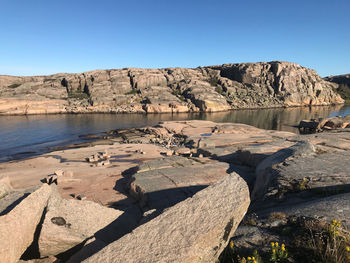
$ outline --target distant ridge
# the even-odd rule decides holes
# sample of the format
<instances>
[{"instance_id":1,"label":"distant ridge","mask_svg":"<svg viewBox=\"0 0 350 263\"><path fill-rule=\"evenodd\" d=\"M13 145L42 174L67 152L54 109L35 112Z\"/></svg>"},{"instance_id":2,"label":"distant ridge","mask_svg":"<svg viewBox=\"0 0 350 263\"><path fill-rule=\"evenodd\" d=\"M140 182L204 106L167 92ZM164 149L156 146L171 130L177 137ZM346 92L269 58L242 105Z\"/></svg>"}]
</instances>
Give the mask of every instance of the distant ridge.
<instances>
[{"instance_id":1,"label":"distant ridge","mask_svg":"<svg viewBox=\"0 0 350 263\"><path fill-rule=\"evenodd\" d=\"M175 68L149 69L133 68L98 70L75 74L61 73L53 75L22 77L0 75L0 115L19 114L82 113L96 112L103 113L150 113L181 112L213 112L233 109L252 108L287 107L317 105L341 104L345 102L335 91L340 87L337 82L327 78L323 79L313 70L306 68L294 63L274 61L268 62L229 64L192 68Z\"/></svg>"}]
</instances>

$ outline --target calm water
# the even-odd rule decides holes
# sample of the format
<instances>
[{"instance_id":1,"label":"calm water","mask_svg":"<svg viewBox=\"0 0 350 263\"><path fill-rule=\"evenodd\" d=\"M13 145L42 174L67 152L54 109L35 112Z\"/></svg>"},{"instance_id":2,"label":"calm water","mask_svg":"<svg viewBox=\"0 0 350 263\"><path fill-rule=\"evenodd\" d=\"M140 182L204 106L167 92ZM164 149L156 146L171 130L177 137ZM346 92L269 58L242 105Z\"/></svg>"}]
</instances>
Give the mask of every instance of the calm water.
<instances>
[{"instance_id":1,"label":"calm water","mask_svg":"<svg viewBox=\"0 0 350 263\"><path fill-rule=\"evenodd\" d=\"M47 115L25 116L0 116L0 161L4 161L10 159L23 157L30 153L36 153L49 150L53 146L69 144L75 142L80 142L79 135L102 132L114 129L122 128L139 127L149 125L154 125L160 121L173 120L182 120L193 119L210 120L216 122L234 122L243 123L266 129L271 129L298 132L293 126L298 124L300 120L323 117L350 114L350 105L345 106L332 106L305 108L273 109L247 110L240 110L227 112L199 114L152 114L148 115L138 114L90 114L68 115Z\"/></svg>"}]
</instances>

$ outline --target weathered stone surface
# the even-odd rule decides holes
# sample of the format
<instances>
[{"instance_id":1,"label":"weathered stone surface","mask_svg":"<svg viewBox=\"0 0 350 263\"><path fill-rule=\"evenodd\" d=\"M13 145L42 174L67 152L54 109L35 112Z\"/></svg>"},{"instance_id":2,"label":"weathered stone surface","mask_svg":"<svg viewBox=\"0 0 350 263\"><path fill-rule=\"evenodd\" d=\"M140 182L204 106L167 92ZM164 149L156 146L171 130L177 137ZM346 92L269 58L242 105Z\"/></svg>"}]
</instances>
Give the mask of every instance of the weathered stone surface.
<instances>
[{"instance_id":1,"label":"weathered stone surface","mask_svg":"<svg viewBox=\"0 0 350 263\"><path fill-rule=\"evenodd\" d=\"M279 202L284 201L292 202L296 203L308 200L318 199L322 197L332 195L350 192L350 170L345 160L350 160L350 151L345 152L325 153L314 155L304 156L301 158L294 156L289 160L287 160L280 164L274 166L269 172L272 178L270 184L272 186L266 194L266 198L273 198Z\"/></svg>"},{"instance_id":2,"label":"weathered stone surface","mask_svg":"<svg viewBox=\"0 0 350 263\"><path fill-rule=\"evenodd\" d=\"M249 204L249 192L246 184L237 174L232 174L201 191L192 197L170 208L154 219L136 229L131 233L114 242L83 262L214 262L228 241L228 238L235 230L245 213Z\"/></svg>"},{"instance_id":3,"label":"weathered stone surface","mask_svg":"<svg viewBox=\"0 0 350 263\"><path fill-rule=\"evenodd\" d=\"M332 87L336 87L337 85L323 80L315 71L305 68L293 63L275 61L272 62L229 64L211 68L219 70L222 77L232 80L232 82L227 81L224 86L230 90L232 100L234 104L238 105L243 103L247 107L253 107L249 105L276 105L290 106L313 105L325 105L330 102L337 103L341 103L342 99L332 91Z\"/></svg>"},{"instance_id":4,"label":"weathered stone surface","mask_svg":"<svg viewBox=\"0 0 350 263\"><path fill-rule=\"evenodd\" d=\"M263 197L267 190L267 189L271 182L272 175L271 170L274 165L284 162L288 157L303 157L315 154L315 150L313 145L306 141L301 141L294 145L294 146L284 149L277 152L263 160L256 168L256 180L254 188L251 195L252 201Z\"/></svg>"},{"instance_id":5,"label":"weathered stone surface","mask_svg":"<svg viewBox=\"0 0 350 263\"><path fill-rule=\"evenodd\" d=\"M350 74L343 74L345 75L331 76L324 78L324 80L338 84L337 91L341 96L344 100L350 100Z\"/></svg>"},{"instance_id":6,"label":"weathered stone surface","mask_svg":"<svg viewBox=\"0 0 350 263\"><path fill-rule=\"evenodd\" d=\"M75 74L57 74L46 76L18 77L10 76L0 76L0 114L28 114L106 112L147 112L151 113L170 112L204 111L208 112L221 111L236 108L259 108L288 106L325 105L343 103L343 99L332 90L340 85L328 82L319 77L316 72L293 63L283 62L264 62L262 63L252 63L230 64L191 69L187 68L141 69L130 68L109 70L98 70Z\"/></svg>"},{"instance_id":7,"label":"weathered stone surface","mask_svg":"<svg viewBox=\"0 0 350 263\"><path fill-rule=\"evenodd\" d=\"M65 251L75 246L94 235L98 231L104 228L118 218L123 212L111 208L107 208L90 201L66 200L61 198L57 192L50 198L39 238L39 249L41 257L56 255Z\"/></svg>"},{"instance_id":8,"label":"weathered stone surface","mask_svg":"<svg viewBox=\"0 0 350 263\"><path fill-rule=\"evenodd\" d=\"M261 216L267 215L273 212L280 212L287 215L292 216L301 216L315 218L324 220L330 222L334 219L336 219L342 223L342 229L349 229L350 225L350 194L348 189L347 193L340 194L336 194L328 197L320 197L314 200L293 205L282 205L266 210L261 213Z\"/></svg>"},{"instance_id":9,"label":"weathered stone surface","mask_svg":"<svg viewBox=\"0 0 350 263\"><path fill-rule=\"evenodd\" d=\"M175 167L182 167L194 165L194 164L199 163L194 160L179 156L171 156L169 157L163 158L159 158L145 162L142 164L138 166L138 173L153 170Z\"/></svg>"},{"instance_id":10,"label":"weathered stone surface","mask_svg":"<svg viewBox=\"0 0 350 263\"><path fill-rule=\"evenodd\" d=\"M5 215L0 217L0 257L2 262L17 262L25 251L33 241L36 228L39 223L52 191L50 186L44 183L41 188L31 194Z\"/></svg>"},{"instance_id":11,"label":"weathered stone surface","mask_svg":"<svg viewBox=\"0 0 350 263\"><path fill-rule=\"evenodd\" d=\"M226 163L214 162L216 163L200 164L195 164L188 166L182 166L178 165L177 167L158 169L137 173L132 176L130 187L130 194L137 199L142 207L148 207L154 209L163 209L173 205L191 196L208 185L211 184L228 175L229 165Z\"/></svg>"},{"instance_id":12,"label":"weathered stone surface","mask_svg":"<svg viewBox=\"0 0 350 263\"><path fill-rule=\"evenodd\" d=\"M226 98L220 94L215 91L215 87L212 87L206 83L205 84L207 85L199 86L193 86L187 89L184 94L186 98L189 98L200 111L207 112L223 111L231 109L231 107L226 100Z\"/></svg>"},{"instance_id":13,"label":"weathered stone surface","mask_svg":"<svg viewBox=\"0 0 350 263\"><path fill-rule=\"evenodd\" d=\"M39 186L35 186L37 187L33 187L23 190L13 190L4 197L1 199L0 206L0 215L4 215L8 213L9 212L24 199L29 195L35 191L39 189Z\"/></svg>"},{"instance_id":14,"label":"weathered stone surface","mask_svg":"<svg viewBox=\"0 0 350 263\"><path fill-rule=\"evenodd\" d=\"M0 177L0 199L1 199L7 195L12 191L12 188L9 177Z\"/></svg>"}]
</instances>

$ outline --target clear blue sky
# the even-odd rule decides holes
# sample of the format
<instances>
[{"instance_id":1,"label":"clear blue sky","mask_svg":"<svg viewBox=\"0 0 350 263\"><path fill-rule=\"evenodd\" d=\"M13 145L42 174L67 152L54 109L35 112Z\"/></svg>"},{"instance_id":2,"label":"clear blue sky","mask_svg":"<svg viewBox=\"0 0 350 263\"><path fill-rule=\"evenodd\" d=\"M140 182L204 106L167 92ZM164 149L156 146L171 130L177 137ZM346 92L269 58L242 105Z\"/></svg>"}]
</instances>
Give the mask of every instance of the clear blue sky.
<instances>
[{"instance_id":1,"label":"clear blue sky","mask_svg":"<svg viewBox=\"0 0 350 263\"><path fill-rule=\"evenodd\" d=\"M247 0L200 0L196 1L138 0L119 1L115 0L0 0L0 74L21 75L36 75L63 72L80 72L97 69L132 67L156 68L163 67L192 67L230 63L280 60L294 62L315 69L322 76L350 73L350 0L280 0L276 1L260 0L253 1Z\"/></svg>"}]
</instances>

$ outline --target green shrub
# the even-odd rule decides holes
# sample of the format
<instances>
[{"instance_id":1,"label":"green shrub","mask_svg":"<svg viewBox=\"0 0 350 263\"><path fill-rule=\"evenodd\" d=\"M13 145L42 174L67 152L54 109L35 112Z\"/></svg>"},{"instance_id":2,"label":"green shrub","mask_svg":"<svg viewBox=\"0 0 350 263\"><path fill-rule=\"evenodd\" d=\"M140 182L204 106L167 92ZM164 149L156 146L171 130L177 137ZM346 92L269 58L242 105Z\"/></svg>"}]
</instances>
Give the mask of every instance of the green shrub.
<instances>
[{"instance_id":1,"label":"green shrub","mask_svg":"<svg viewBox=\"0 0 350 263\"><path fill-rule=\"evenodd\" d=\"M12 84L7 87L10 88L16 88L22 85L19 83L14 83L16 84Z\"/></svg>"},{"instance_id":2,"label":"green shrub","mask_svg":"<svg viewBox=\"0 0 350 263\"><path fill-rule=\"evenodd\" d=\"M131 91L125 93L125 95L132 95L137 94L140 92L136 89L132 89Z\"/></svg>"},{"instance_id":3,"label":"green shrub","mask_svg":"<svg viewBox=\"0 0 350 263\"><path fill-rule=\"evenodd\" d=\"M89 98L88 94L84 93L79 93L71 92L69 93L68 94L68 98L75 99L84 100L82 99L87 99Z\"/></svg>"}]
</instances>

